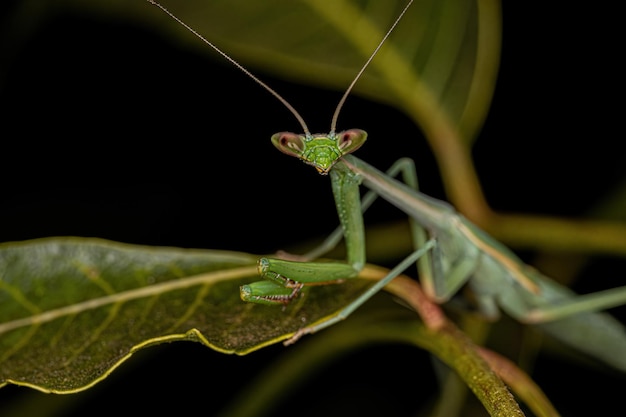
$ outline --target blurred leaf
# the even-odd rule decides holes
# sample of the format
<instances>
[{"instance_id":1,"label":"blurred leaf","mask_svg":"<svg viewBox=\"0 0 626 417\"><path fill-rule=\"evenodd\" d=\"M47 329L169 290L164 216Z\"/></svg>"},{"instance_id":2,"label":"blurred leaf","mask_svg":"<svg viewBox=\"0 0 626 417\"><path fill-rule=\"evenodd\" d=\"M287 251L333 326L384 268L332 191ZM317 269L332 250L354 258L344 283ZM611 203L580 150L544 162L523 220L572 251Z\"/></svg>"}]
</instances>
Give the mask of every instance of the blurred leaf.
<instances>
[{"instance_id":1,"label":"blurred leaf","mask_svg":"<svg viewBox=\"0 0 626 417\"><path fill-rule=\"evenodd\" d=\"M137 350L155 344L179 340L198 341L220 352L243 354L284 339L308 322L318 320L332 312L362 291L367 282L358 280L342 286L342 292L333 286L319 287L285 310L244 303L238 297L238 286L258 278L256 271L256 256L234 252L134 246L93 239L55 238L0 245L0 364L0 386L10 383L29 386L47 392L73 392L87 388L102 379Z\"/></svg>"},{"instance_id":2,"label":"blurred leaf","mask_svg":"<svg viewBox=\"0 0 626 417\"><path fill-rule=\"evenodd\" d=\"M449 1L423 0L413 4L355 87L355 91L402 109L420 125L428 135L441 128L440 123L448 123L447 129L460 129L462 141L472 140L481 126L491 101L499 60L500 20L497 2L471 0ZM283 0L256 2L240 1L203 1L164 4L176 15L226 52L247 65L265 69L282 77L345 90L400 13L407 1L340 0L336 1L308 0L298 2ZM212 50L163 15L158 27L174 39L178 39L212 54Z\"/></svg>"},{"instance_id":3,"label":"blurred leaf","mask_svg":"<svg viewBox=\"0 0 626 417\"><path fill-rule=\"evenodd\" d=\"M490 103L498 67L500 34L499 7L497 2L481 0L421 0L413 4L355 88L357 92L401 108L427 132L442 127L438 123L451 123L453 129L458 127L463 140L472 140L481 126ZM333 1L316 0L218 1L195 0L183 2L162 2L178 17L227 53L247 66L261 68L285 78L304 81L344 91L398 16L408 1L339 0ZM104 16L115 15L116 19L132 19L163 32L170 39L215 56L214 51L144 0L79 1L71 0L31 0L22 3L8 22L5 29L13 39L27 37L27 29L34 27L34 16L45 16L63 8Z\"/></svg>"}]
</instances>

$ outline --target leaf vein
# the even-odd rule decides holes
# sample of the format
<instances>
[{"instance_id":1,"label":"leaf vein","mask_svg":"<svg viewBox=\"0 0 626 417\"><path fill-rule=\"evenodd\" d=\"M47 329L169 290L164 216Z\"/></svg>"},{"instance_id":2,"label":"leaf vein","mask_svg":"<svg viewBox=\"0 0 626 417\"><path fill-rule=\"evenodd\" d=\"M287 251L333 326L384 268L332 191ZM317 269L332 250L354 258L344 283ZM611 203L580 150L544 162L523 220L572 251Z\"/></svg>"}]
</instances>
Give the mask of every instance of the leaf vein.
<instances>
[{"instance_id":1,"label":"leaf vein","mask_svg":"<svg viewBox=\"0 0 626 417\"><path fill-rule=\"evenodd\" d=\"M105 296L81 302L14 320L3 323L0 323L0 334L19 328L35 324L40 324L52 321L71 314L76 314L118 302L124 302L160 294L170 291L236 278L246 276L253 276L257 274L255 265L231 269L216 271L197 275L186 278L169 281Z\"/></svg>"}]
</instances>

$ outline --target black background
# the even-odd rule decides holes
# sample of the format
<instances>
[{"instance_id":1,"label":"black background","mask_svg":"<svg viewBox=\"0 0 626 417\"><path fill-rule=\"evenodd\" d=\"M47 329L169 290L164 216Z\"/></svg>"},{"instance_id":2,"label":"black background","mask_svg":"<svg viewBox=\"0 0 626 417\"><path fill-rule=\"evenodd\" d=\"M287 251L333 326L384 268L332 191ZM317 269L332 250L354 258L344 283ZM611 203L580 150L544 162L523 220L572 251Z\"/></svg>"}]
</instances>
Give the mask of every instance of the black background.
<instances>
[{"instance_id":1,"label":"black background","mask_svg":"<svg viewBox=\"0 0 626 417\"><path fill-rule=\"evenodd\" d=\"M3 182L0 200L0 242L64 235L95 236L129 243L238 250L256 253L270 252L332 229L337 222L327 179L275 151L268 140L275 131L298 129L291 117L274 99L228 65L178 49L158 33L110 19L97 20L67 12L44 21L11 62L0 92ZM575 8L537 3L507 4L503 5L504 33L501 71L491 112L473 152L489 203L498 210L580 216L624 178L623 89L620 31L615 10ZM92 390L68 397L49 396L13 386L0 390L0 404L25 399L66 402L66 415L110 415L118 410L151 412L175 406L179 414L195 412L211 415L258 369L268 365L284 348L276 346L243 358L220 355L196 344L182 343L152 348L140 353ZM432 393L435 383L426 354L401 346L375 347L343 359L284 404L282 412L299 415L343 415L384 409L385 415L411 415L422 389ZM359 127L368 131L370 139L358 156L384 169L402 155L415 158L424 192L445 199L433 158L425 143L415 143L416 128L406 117L389 108L353 96L340 117L340 128ZM626 386L623 376L588 371L550 357L540 357L535 378L564 415L585 415L592 403L606 411L622 405L618 395ZM326 130L340 93L290 84L262 73L261 77L288 99L303 114L312 130ZM587 291L624 283L624 261L605 259L590 266L578 290ZM425 389L401 382L403 375L424 382ZM379 208L370 219L400 215ZM11 1L1 6L10 13Z\"/></svg>"}]
</instances>

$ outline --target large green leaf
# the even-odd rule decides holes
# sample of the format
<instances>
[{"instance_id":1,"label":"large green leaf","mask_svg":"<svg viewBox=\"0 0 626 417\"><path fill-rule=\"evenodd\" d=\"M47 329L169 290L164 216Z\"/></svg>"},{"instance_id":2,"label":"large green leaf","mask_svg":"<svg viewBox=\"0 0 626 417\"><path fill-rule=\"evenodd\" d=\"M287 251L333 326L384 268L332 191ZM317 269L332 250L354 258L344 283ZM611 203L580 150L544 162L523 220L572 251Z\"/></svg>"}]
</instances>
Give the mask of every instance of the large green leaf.
<instances>
[{"instance_id":1,"label":"large green leaf","mask_svg":"<svg viewBox=\"0 0 626 417\"><path fill-rule=\"evenodd\" d=\"M328 315L362 291L365 281L355 280L338 291L336 287L319 287L285 310L244 303L238 297L238 286L256 279L256 257L234 252L134 246L93 239L55 238L0 245L0 386L10 383L29 386L43 391L70 392L85 389L102 379L136 350L154 344L178 340L197 341L221 352L243 354L286 338L305 324Z\"/></svg>"}]
</instances>

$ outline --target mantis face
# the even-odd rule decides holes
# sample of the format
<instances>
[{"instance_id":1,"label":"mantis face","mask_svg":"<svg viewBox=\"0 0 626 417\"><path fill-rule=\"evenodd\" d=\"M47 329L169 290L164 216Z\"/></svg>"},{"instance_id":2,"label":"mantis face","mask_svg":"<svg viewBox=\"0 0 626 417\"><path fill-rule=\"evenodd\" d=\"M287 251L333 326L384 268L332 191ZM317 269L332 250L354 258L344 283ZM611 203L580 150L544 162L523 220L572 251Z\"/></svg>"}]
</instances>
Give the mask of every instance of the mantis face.
<instances>
[{"instance_id":1,"label":"mantis face","mask_svg":"<svg viewBox=\"0 0 626 417\"><path fill-rule=\"evenodd\" d=\"M287 132L280 132L273 135L271 139L275 147L282 152L288 155L296 157L302 160L306 163L315 167L320 174L326 175L337 161L344 155L351 153L358 149L365 141L367 137L367 132L359 129L351 129L339 133L304 135Z\"/></svg>"}]
</instances>

